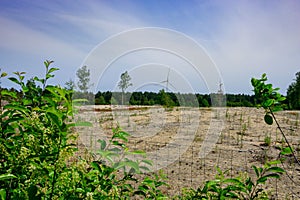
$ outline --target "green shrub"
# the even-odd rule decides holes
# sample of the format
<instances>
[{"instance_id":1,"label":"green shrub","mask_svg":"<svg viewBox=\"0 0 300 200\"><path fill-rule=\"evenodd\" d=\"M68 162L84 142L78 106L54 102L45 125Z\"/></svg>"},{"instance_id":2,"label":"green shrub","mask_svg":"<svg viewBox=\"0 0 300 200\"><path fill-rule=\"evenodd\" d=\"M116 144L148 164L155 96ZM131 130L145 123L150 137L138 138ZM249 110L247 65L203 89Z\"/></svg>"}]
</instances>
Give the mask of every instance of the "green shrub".
<instances>
[{"instance_id":1,"label":"green shrub","mask_svg":"<svg viewBox=\"0 0 300 200\"><path fill-rule=\"evenodd\" d=\"M1 90L1 99L9 102L1 110L0 116L1 130L0 147L1 151L0 158L0 199L108 199L128 199L132 196L142 196L150 199L164 197L158 187L165 184L159 176L148 176L139 182L134 176L143 170L147 170L146 166L141 164L152 164L147 160L135 161L128 159L126 155L133 154L145 155L140 151L130 151L125 144L129 135L119 128L113 129L112 139L108 141L100 140L101 148L98 152L99 160L80 159L75 162L69 162L74 158L74 154L77 150L76 146L77 136L72 128L76 125L72 121L73 110L72 106L72 91L60 87L47 84L47 80L54 77L53 72L59 69L50 67L52 61L45 61L46 74L44 78L35 77L25 82L24 72L16 72L14 77L8 78L21 88L20 92L16 91ZM80 124L91 125L87 123L75 123ZM4 72L1 77L5 76Z\"/></svg>"},{"instance_id":2,"label":"green shrub","mask_svg":"<svg viewBox=\"0 0 300 200\"><path fill-rule=\"evenodd\" d=\"M265 184L268 179L273 178L279 178L284 171L282 168L275 166L281 162L277 161L273 161L269 162L262 167L252 166L252 168L256 174L256 178L252 179L247 173L239 176L235 178L226 178L226 172L223 172L217 167L218 174L217 174L215 179L213 180L206 181L203 187L200 187L196 189L187 190L181 199L242 199L246 200L263 199L268 199L268 195L265 190L260 187L261 185Z\"/></svg>"}]
</instances>

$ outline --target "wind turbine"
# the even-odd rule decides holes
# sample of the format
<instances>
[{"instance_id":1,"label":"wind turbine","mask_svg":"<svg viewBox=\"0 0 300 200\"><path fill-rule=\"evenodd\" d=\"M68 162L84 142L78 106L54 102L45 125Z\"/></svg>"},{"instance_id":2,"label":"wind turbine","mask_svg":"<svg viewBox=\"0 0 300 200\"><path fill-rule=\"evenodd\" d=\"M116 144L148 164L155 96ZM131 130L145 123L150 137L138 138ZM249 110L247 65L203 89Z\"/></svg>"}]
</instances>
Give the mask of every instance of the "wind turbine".
<instances>
[{"instance_id":1,"label":"wind turbine","mask_svg":"<svg viewBox=\"0 0 300 200\"><path fill-rule=\"evenodd\" d=\"M223 94L223 90L222 89L223 84L220 80L219 87L218 93L220 94Z\"/></svg>"},{"instance_id":2,"label":"wind turbine","mask_svg":"<svg viewBox=\"0 0 300 200\"><path fill-rule=\"evenodd\" d=\"M162 83L166 83L166 92L168 92L169 88L169 83L175 90L176 88L170 83L169 82L169 77L170 71L170 67L169 67L167 75L167 79L166 80L161 82Z\"/></svg>"}]
</instances>

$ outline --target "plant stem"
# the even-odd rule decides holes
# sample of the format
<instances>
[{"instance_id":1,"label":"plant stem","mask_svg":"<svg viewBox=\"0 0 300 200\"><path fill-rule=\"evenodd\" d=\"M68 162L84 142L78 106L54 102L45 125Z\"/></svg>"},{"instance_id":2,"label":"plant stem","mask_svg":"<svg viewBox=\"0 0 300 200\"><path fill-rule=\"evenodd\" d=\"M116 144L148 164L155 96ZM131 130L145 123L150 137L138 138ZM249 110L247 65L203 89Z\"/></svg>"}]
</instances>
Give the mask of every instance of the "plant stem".
<instances>
[{"instance_id":1,"label":"plant stem","mask_svg":"<svg viewBox=\"0 0 300 200\"><path fill-rule=\"evenodd\" d=\"M62 139L61 134L60 132L59 139L59 143L57 157L56 155L56 160L54 164L54 172L53 176L52 185L50 196L50 200L52 200L54 191L55 184L56 182L57 170L57 166L56 164L59 159L59 158L61 147Z\"/></svg>"},{"instance_id":2,"label":"plant stem","mask_svg":"<svg viewBox=\"0 0 300 200\"><path fill-rule=\"evenodd\" d=\"M285 141L290 149L295 160L298 164L299 166L300 164L300 163L295 154L292 148L285 135L278 122L275 116L270 107L268 107L269 110L271 115L272 115L273 118L277 126L277 127L283 136L285 140Z\"/></svg>"}]
</instances>

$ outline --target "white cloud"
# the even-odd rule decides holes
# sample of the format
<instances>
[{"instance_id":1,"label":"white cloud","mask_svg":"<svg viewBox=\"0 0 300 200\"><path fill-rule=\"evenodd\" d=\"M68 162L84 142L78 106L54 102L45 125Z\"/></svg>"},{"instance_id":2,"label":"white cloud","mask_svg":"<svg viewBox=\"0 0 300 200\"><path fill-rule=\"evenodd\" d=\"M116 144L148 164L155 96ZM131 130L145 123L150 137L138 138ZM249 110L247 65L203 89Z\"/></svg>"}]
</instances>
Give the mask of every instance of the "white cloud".
<instances>
[{"instance_id":1,"label":"white cloud","mask_svg":"<svg viewBox=\"0 0 300 200\"><path fill-rule=\"evenodd\" d=\"M224 77L226 86L233 91L245 91L248 87L250 93L251 88L249 83L251 76L257 76L266 71L269 76L272 83L282 88L282 92L285 92L286 87L290 82L295 73L299 68L300 60L297 54L300 50L300 14L297 10L297 6L283 2L275 4L269 3L265 4L262 2L247 2L243 1L231 5L231 8L225 8L225 13L220 21L217 25L217 29L216 42L214 47L209 48L212 56L221 70Z\"/></svg>"}]
</instances>

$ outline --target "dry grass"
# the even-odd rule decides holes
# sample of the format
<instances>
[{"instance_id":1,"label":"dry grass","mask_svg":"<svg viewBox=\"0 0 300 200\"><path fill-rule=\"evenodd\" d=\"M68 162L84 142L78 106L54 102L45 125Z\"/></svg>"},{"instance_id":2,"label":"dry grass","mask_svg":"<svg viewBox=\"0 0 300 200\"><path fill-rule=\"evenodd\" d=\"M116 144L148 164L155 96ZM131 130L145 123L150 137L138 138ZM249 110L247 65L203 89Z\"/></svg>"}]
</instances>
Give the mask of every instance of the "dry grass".
<instances>
[{"instance_id":1,"label":"dry grass","mask_svg":"<svg viewBox=\"0 0 300 200\"><path fill-rule=\"evenodd\" d=\"M265 124L263 120L264 110L253 108L225 108L221 109L193 108L180 107L167 110L161 107L122 107L100 106L92 107L87 106L80 109L75 118L93 122L93 127L80 128L76 129L80 134L80 143L92 151L98 148L97 140L111 137L111 127L119 125L132 135L129 144L130 148L144 149L154 162L153 170L163 169L169 178L170 187L165 190L170 194L178 194L183 187L197 187L206 180L214 178L216 164L224 170L229 170L229 176L235 176L245 172L252 174L251 165L262 165L268 160L277 159L281 148L285 146L281 135L275 125L270 126ZM287 157L284 166L288 175L284 175L281 180L272 182L268 189L273 193L278 193L277 198L290 198L300 196L300 166L296 165L292 158ZM299 111L283 111L275 114L280 124L299 157L300 153L300 136ZM200 159L199 155L208 149L207 154ZM211 138L207 139L208 134Z\"/></svg>"}]
</instances>

